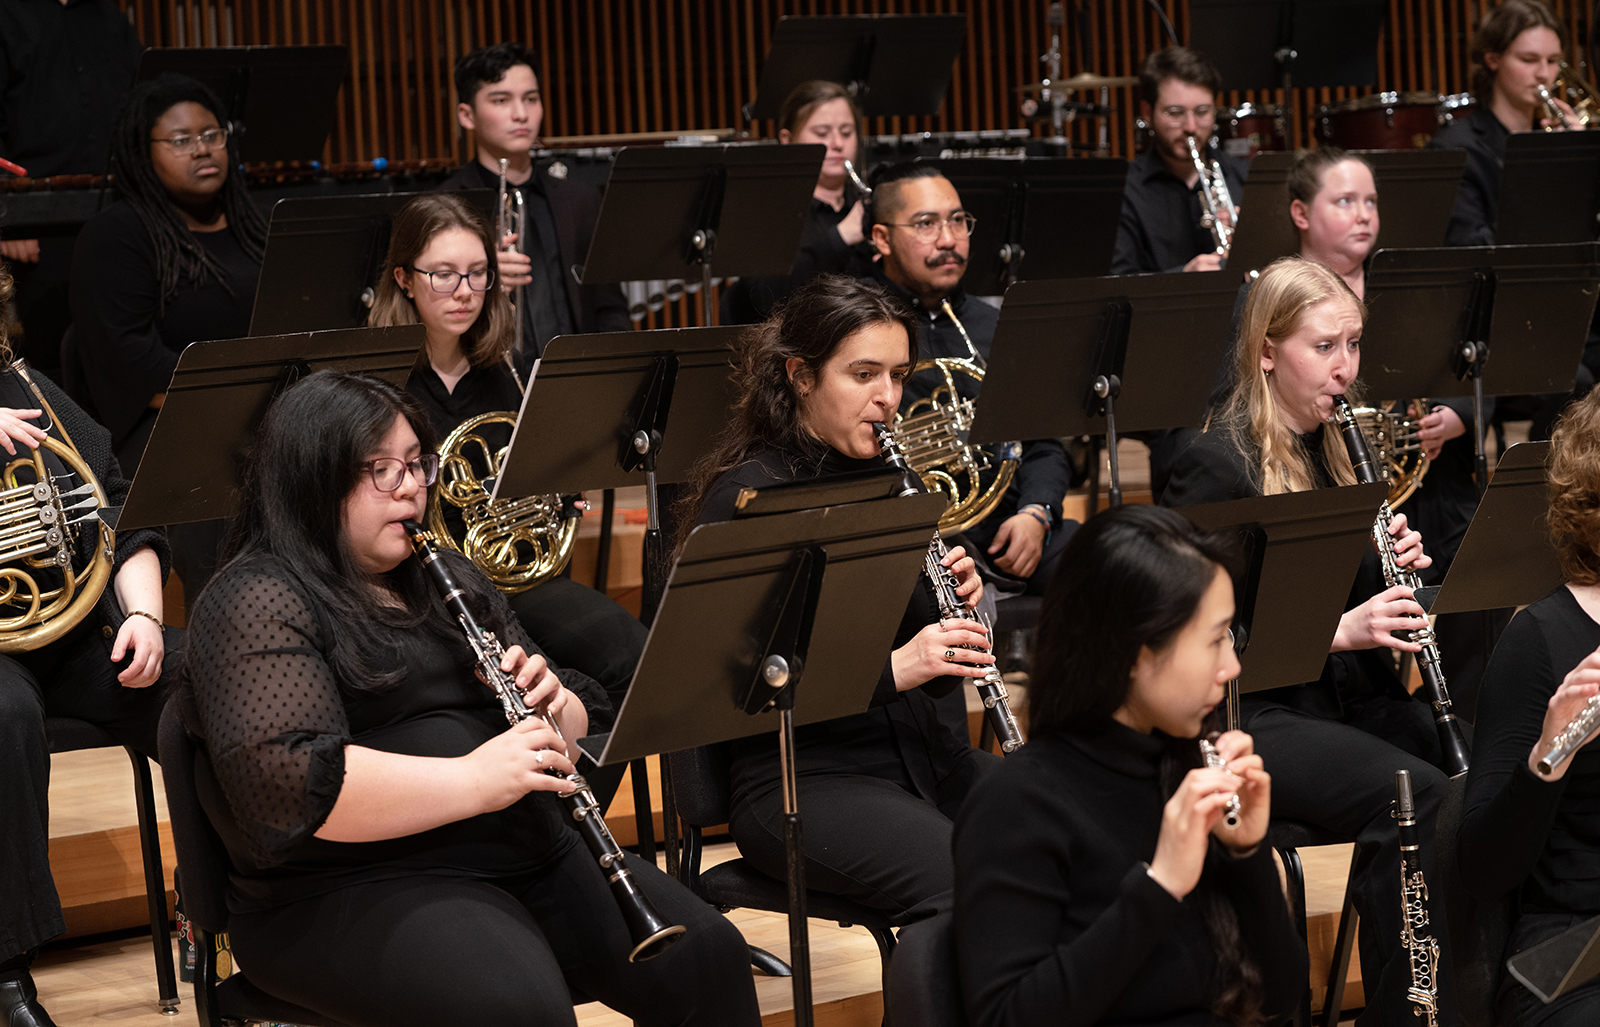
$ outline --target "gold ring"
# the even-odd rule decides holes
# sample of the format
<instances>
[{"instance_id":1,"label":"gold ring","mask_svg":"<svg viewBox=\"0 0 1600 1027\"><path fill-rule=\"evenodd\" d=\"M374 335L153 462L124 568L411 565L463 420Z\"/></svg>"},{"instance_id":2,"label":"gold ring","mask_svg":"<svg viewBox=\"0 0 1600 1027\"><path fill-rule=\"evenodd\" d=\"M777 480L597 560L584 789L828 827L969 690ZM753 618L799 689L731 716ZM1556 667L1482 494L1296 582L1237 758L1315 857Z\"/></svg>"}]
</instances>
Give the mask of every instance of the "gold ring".
<instances>
[{"instance_id":1,"label":"gold ring","mask_svg":"<svg viewBox=\"0 0 1600 1027\"><path fill-rule=\"evenodd\" d=\"M953 662L955 654L953 650L947 649L944 654L944 660L947 662Z\"/></svg>"}]
</instances>

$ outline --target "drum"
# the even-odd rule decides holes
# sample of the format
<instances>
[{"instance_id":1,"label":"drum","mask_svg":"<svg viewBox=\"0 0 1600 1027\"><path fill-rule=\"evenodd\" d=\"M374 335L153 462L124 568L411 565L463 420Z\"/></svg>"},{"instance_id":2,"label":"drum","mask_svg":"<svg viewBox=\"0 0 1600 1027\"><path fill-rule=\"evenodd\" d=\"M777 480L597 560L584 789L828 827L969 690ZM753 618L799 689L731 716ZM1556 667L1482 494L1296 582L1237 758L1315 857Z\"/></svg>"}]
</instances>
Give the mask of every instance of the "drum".
<instances>
[{"instance_id":1,"label":"drum","mask_svg":"<svg viewBox=\"0 0 1600 1027\"><path fill-rule=\"evenodd\" d=\"M1223 108L1219 112L1216 131L1224 150L1239 158L1248 159L1263 151L1280 151L1288 149L1286 127L1281 106L1270 104L1257 105L1246 103L1234 109Z\"/></svg>"},{"instance_id":2,"label":"drum","mask_svg":"<svg viewBox=\"0 0 1600 1027\"><path fill-rule=\"evenodd\" d=\"M1438 94L1423 92L1384 92L1320 106L1317 128L1319 139L1346 149L1399 150L1423 148L1438 130L1441 123L1441 98Z\"/></svg>"},{"instance_id":3,"label":"drum","mask_svg":"<svg viewBox=\"0 0 1600 1027\"><path fill-rule=\"evenodd\" d=\"M1470 92L1443 96L1439 105L1439 119L1441 127L1458 118L1468 117L1473 111L1477 102Z\"/></svg>"}]
</instances>

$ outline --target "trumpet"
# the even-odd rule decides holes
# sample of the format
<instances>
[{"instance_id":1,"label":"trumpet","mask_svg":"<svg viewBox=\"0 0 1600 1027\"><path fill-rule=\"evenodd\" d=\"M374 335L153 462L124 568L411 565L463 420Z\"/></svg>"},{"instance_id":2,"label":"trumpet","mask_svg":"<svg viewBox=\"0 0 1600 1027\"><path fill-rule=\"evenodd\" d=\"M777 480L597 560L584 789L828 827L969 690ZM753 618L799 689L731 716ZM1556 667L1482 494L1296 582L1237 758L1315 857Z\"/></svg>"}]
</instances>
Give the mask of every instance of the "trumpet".
<instances>
[{"instance_id":1,"label":"trumpet","mask_svg":"<svg viewBox=\"0 0 1600 1027\"><path fill-rule=\"evenodd\" d=\"M986 615L968 608L956 590L959 583L955 575L942 563L949 551L940 534L936 529L925 556L924 571L929 581L939 608L940 620L963 618L977 620L988 635L993 629ZM1009 704L1009 697L1003 678L991 663L976 686L991 726L1005 753L1011 753L1023 744L1021 733ZM885 460L902 473L904 485L900 495L916 494L926 491L921 479L906 460L889 428L880 421L874 425ZM988 653L992 650L974 646L969 648Z\"/></svg>"},{"instance_id":2,"label":"trumpet","mask_svg":"<svg viewBox=\"0 0 1600 1027\"><path fill-rule=\"evenodd\" d=\"M1226 769L1227 761L1221 756L1214 743L1214 738L1199 738L1198 745L1206 766L1213 769ZM1237 792L1228 798L1225 808L1225 821L1228 827L1236 827L1239 822L1242 805L1239 797Z\"/></svg>"},{"instance_id":3,"label":"trumpet","mask_svg":"<svg viewBox=\"0 0 1600 1027\"><path fill-rule=\"evenodd\" d=\"M862 178L857 171L852 161L846 159L843 163L847 174L860 194L860 198L864 201L870 202L874 191Z\"/></svg>"},{"instance_id":4,"label":"trumpet","mask_svg":"<svg viewBox=\"0 0 1600 1027\"><path fill-rule=\"evenodd\" d=\"M1536 85L1541 104L1547 115L1546 121L1555 121L1563 131L1572 131L1575 127L1572 122L1557 104L1548 88L1541 83ZM1555 126L1547 124L1543 126L1544 131L1556 131Z\"/></svg>"},{"instance_id":5,"label":"trumpet","mask_svg":"<svg viewBox=\"0 0 1600 1027\"><path fill-rule=\"evenodd\" d=\"M630 962L644 961L660 954L683 937L687 928L666 922L640 889L605 821L594 796L582 774L564 775L552 768L544 773L564 778L573 788L559 797L577 826L577 830L605 876L635 945L627 956ZM537 716L561 739L560 729L544 708L529 708L513 678L500 669L505 650L494 634L481 628L462 599L464 593L440 558L433 534L412 520L403 523L416 553L449 613L460 623L475 656L479 673L496 691L509 722L513 725Z\"/></svg>"},{"instance_id":6,"label":"trumpet","mask_svg":"<svg viewBox=\"0 0 1600 1027\"><path fill-rule=\"evenodd\" d=\"M1555 736L1549 749L1536 765L1539 774L1548 776L1579 749L1590 734L1600 727L1600 695L1591 698L1573 719Z\"/></svg>"},{"instance_id":7,"label":"trumpet","mask_svg":"<svg viewBox=\"0 0 1600 1027\"><path fill-rule=\"evenodd\" d=\"M509 189L507 180L508 160L502 157L498 163L498 183L496 229L496 246L504 246L505 237L514 233L518 240L509 249L524 253L525 209L521 189ZM514 290L515 310L514 322L515 352L523 353L523 288L519 286Z\"/></svg>"},{"instance_id":8,"label":"trumpet","mask_svg":"<svg viewBox=\"0 0 1600 1027\"><path fill-rule=\"evenodd\" d=\"M1216 245L1216 254L1226 257L1231 247L1231 239L1238 214L1237 207L1233 204L1220 163L1214 160L1208 162L1201 156L1195 136L1187 135L1186 140L1191 159L1199 175L1201 200L1203 209L1201 224L1209 230Z\"/></svg>"}]
</instances>

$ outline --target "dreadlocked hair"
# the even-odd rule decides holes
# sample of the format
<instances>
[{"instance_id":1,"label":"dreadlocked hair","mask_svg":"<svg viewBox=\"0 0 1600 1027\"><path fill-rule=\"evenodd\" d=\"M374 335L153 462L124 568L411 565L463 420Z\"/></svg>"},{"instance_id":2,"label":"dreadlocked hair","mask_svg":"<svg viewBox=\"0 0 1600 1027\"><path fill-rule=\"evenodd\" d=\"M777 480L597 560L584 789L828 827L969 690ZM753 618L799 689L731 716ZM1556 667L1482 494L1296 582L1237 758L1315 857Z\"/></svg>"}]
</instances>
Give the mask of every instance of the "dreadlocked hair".
<instances>
[{"instance_id":1,"label":"dreadlocked hair","mask_svg":"<svg viewBox=\"0 0 1600 1027\"><path fill-rule=\"evenodd\" d=\"M230 125L227 110L216 94L205 84L186 76L168 73L136 87L113 128L110 167L115 193L132 207L151 238L160 275L157 311L164 312L166 302L176 294L180 280L186 276L197 286L210 279L218 280L231 296L234 292L223 267L194 236L157 177L150 156L152 130L156 122L172 107L190 101L210 110L222 127ZM238 136L231 132L227 140L220 201L230 230L246 254L258 264L263 258L268 226L266 218L252 202L242 180L234 173L240 165Z\"/></svg>"}]
</instances>

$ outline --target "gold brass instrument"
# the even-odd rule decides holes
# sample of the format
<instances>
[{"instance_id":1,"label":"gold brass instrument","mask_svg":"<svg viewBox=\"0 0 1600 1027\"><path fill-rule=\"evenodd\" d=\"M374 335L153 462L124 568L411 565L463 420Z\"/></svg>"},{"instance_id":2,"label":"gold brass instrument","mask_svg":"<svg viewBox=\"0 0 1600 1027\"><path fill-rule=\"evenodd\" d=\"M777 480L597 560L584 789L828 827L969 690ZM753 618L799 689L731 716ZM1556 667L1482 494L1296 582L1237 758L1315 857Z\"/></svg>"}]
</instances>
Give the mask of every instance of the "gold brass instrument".
<instances>
[{"instance_id":1,"label":"gold brass instrument","mask_svg":"<svg viewBox=\"0 0 1600 1027\"><path fill-rule=\"evenodd\" d=\"M1557 125L1563 130L1570 131L1574 129L1574 123L1556 103L1549 89L1542 84L1536 84L1541 106L1545 109L1546 121L1554 121L1556 125L1542 124L1544 132L1555 131Z\"/></svg>"},{"instance_id":2,"label":"gold brass instrument","mask_svg":"<svg viewBox=\"0 0 1600 1027\"><path fill-rule=\"evenodd\" d=\"M76 449L45 398L19 362L12 367L32 391L43 414L62 436L62 441L48 436L39 449L24 449L7 462L0 476L0 653L26 652L46 646L74 628L94 608L109 580L114 556L114 532L97 515L108 501L93 472ZM99 538L92 562L80 572L72 565L81 526L92 521ZM51 475L43 456L47 449L70 471L66 479Z\"/></svg>"},{"instance_id":3,"label":"gold brass instrument","mask_svg":"<svg viewBox=\"0 0 1600 1027\"><path fill-rule=\"evenodd\" d=\"M1563 100L1571 107L1579 125L1588 128L1600 121L1600 93L1571 67L1567 61L1563 60L1559 63L1559 69L1553 91L1555 96Z\"/></svg>"},{"instance_id":4,"label":"gold brass instrument","mask_svg":"<svg viewBox=\"0 0 1600 1027\"><path fill-rule=\"evenodd\" d=\"M1199 175L1200 193L1203 210L1201 224L1209 230L1216 245L1216 254L1226 257L1231 247L1231 237L1238 218L1238 210L1232 199L1220 163L1215 160L1207 161L1201 156L1195 136L1187 135L1186 142L1191 159Z\"/></svg>"},{"instance_id":5,"label":"gold brass instrument","mask_svg":"<svg viewBox=\"0 0 1600 1027\"><path fill-rule=\"evenodd\" d=\"M562 497L551 493L491 502L489 497L509 450L509 439L518 415L513 411L497 411L469 418L450 432L440 448L440 477L429 503L426 523L438 541L470 558L501 590L509 594L520 593L560 573L573 553L580 517L565 515ZM459 511L463 531L459 540L451 533L445 507ZM485 427L504 425L506 445L497 446L484 434Z\"/></svg>"},{"instance_id":6,"label":"gold brass instrument","mask_svg":"<svg viewBox=\"0 0 1600 1027\"><path fill-rule=\"evenodd\" d=\"M985 371L984 361L947 300L942 307L962 335L969 352L969 358L943 357L920 360L912 369L910 378L925 373L937 374L940 380L926 397L915 400L897 415L892 425L895 444L929 491L945 494L950 503L939 522L939 531L959 535L984 519L1000 502L1014 477L1020 458L1020 445L1014 442L1002 447L998 456L983 448L967 444L975 407L974 400L963 397L957 383L964 378L981 387ZM982 486L982 475L993 467L995 474L987 489Z\"/></svg>"},{"instance_id":7,"label":"gold brass instrument","mask_svg":"<svg viewBox=\"0 0 1600 1027\"><path fill-rule=\"evenodd\" d=\"M1423 452L1418 436L1421 418L1418 412L1426 412L1429 408L1428 400L1422 399L1398 408L1357 407L1351 410L1355 420L1368 440L1379 477L1389 486L1388 501L1391 509L1399 507L1419 488L1431 462Z\"/></svg>"}]
</instances>

